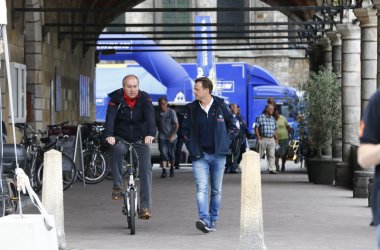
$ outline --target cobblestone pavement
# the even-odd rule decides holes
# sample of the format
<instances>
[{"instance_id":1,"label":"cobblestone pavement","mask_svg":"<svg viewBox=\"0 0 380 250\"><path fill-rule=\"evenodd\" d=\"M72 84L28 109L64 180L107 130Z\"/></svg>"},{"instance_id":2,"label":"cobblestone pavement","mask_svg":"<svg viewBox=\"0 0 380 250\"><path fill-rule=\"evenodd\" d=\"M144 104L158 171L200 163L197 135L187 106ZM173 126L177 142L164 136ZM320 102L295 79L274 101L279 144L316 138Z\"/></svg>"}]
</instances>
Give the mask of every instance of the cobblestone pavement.
<instances>
[{"instance_id":1,"label":"cobblestone pavement","mask_svg":"<svg viewBox=\"0 0 380 250\"><path fill-rule=\"evenodd\" d=\"M160 168L155 165L153 175L153 218L148 221L137 220L136 235L130 235L126 225L126 219L121 212L121 202L111 200L111 190L112 182L107 180L99 184L83 186L80 182L76 182L73 187L64 192L65 212L65 231L68 248L85 250L96 249L106 250L111 249L166 249L237 249L239 240L240 206L240 175L224 175L223 202L216 232L204 234L197 230L194 223L197 218L197 213L191 167L183 167L177 171L175 178L160 179ZM289 163L286 172L275 175L266 174L266 168L264 160L262 169L263 195L264 237L267 250L375 250L375 229L369 226L371 216L366 199L352 199L352 191L339 187L313 184L308 182L306 170L298 165ZM30 212L34 209L25 209Z\"/></svg>"}]
</instances>

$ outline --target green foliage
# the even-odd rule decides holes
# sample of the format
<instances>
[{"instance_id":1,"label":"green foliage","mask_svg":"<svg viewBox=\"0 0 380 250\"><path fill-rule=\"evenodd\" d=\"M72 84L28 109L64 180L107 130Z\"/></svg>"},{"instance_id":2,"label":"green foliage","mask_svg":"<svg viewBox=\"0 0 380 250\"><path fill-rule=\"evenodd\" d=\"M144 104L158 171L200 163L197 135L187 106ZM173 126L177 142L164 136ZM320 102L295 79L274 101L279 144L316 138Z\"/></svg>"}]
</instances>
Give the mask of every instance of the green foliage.
<instances>
[{"instance_id":1,"label":"green foliage","mask_svg":"<svg viewBox=\"0 0 380 250\"><path fill-rule=\"evenodd\" d=\"M327 68L321 67L317 73L313 72L310 73L307 86L305 86L304 101L304 116L307 123L306 127L307 129L308 140L310 147L316 151L317 157L322 157L322 149L324 148L331 137L341 133L341 88L336 79L336 75Z\"/></svg>"}]
</instances>

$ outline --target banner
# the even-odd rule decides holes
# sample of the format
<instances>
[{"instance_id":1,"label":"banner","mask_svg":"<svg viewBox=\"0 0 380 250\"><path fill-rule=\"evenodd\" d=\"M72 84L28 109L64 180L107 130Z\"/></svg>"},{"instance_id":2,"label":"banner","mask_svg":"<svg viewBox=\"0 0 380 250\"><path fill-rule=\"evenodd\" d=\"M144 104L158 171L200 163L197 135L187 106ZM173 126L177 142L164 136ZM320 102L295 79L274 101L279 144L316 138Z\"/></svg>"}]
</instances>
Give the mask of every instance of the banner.
<instances>
[{"instance_id":1,"label":"banner","mask_svg":"<svg viewBox=\"0 0 380 250\"><path fill-rule=\"evenodd\" d=\"M195 26L195 30L200 33L196 33L196 37L202 39L196 40L196 48L201 50L197 51L197 55L196 59L197 65L197 77L204 76L209 77L214 84L216 80L215 68L214 65L213 56L213 52L211 51L212 45L211 34L206 32L211 31L211 26L206 25L204 26ZM195 24L211 24L211 16L195 16Z\"/></svg>"}]
</instances>

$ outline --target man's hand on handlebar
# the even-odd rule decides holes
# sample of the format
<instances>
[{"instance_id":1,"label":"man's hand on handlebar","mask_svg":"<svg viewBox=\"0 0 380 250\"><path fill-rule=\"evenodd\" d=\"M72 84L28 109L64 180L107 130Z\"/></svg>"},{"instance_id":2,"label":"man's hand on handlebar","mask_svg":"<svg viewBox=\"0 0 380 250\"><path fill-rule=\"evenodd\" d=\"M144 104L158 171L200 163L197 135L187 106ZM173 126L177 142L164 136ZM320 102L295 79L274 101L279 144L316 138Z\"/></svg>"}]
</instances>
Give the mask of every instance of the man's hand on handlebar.
<instances>
[{"instance_id":1,"label":"man's hand on handlebar","mask_svg":"<svg viewBox=\"0 0 380 250\"><path fill-rule=\"evenodd\" d=\"M146 136L144 142L147 144L152 144L154 139L154 137L152 136Z\"/></svg>"},{"instance_id":2,"label":"man's hand on handlebar","mask_svg":"<svg viewBox=\"0 0 380 250\"><path fill-rule=\"evenodd\" d=\"M114 145L116 141L115 137L111 136L110 136L106 138L106 140L109 144Z\"/></svg>"}]
</instances>

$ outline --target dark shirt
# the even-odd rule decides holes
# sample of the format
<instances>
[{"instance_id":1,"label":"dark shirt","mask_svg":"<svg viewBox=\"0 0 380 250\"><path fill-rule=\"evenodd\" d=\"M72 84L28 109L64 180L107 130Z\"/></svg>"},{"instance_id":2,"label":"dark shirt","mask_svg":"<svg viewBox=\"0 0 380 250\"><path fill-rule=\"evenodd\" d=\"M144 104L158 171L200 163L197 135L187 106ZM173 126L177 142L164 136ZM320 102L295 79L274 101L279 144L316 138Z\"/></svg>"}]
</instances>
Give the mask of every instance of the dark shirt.
<instances>
[{"instance_id":1,"label":"dark shirt","mask_svg":"<svg viewBox=\"0 0 380 250\"><path fill-rule=\"evenodd\" d=\"M208 111L208 115L204 110L203 111L199 105L195 108L196 120L197 121L198 139L201 147L203 151L204 152L208 154L214 154L215 152L214 128L215 112L215 108L214 102Z\"/></svg>"},{"instance_id":2,"label":"dark shirt","mask_svg":"<svg viewBox=\"0 0 380 250\"><path fill-rule=\"evenodd\" d=\"M361 132L360 139L361 143L366 144L380 144L380 91L377 91L371 98L365 110L363 120L361 126L362 131ZM373 194L372 201L373 199L372 205L373 221L374 225L380 224L380 207L379 209L380 201L380 167L378 164L375 169L375 174Z\"/></svg>"}]
</instances>

